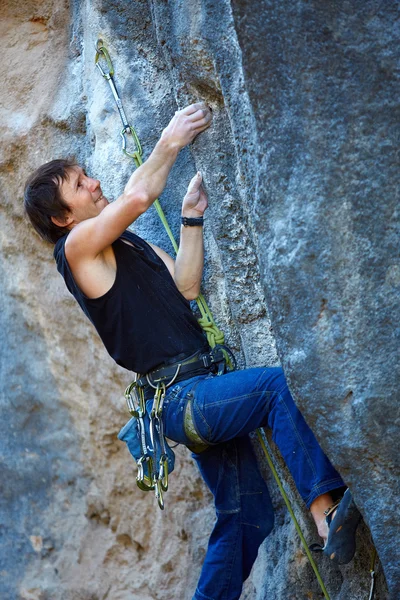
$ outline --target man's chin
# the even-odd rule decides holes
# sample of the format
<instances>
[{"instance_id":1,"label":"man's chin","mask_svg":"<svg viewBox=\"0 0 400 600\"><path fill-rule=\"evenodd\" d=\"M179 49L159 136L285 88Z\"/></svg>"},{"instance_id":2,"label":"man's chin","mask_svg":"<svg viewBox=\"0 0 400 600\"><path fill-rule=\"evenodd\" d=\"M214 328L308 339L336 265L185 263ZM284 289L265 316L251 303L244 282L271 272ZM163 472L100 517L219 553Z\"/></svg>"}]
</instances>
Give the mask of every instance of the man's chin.
<instances>
[{"instance_id":1,"label":"man's chin","mask_svg":"<svg viewBox=\"0 0 400 600\"><path fill-rule=\"evenodd\" d=\"M95 203L97 208L99 211L100 212L109 204L108 200L103 196Z\"/></svg>"}]
</instances>

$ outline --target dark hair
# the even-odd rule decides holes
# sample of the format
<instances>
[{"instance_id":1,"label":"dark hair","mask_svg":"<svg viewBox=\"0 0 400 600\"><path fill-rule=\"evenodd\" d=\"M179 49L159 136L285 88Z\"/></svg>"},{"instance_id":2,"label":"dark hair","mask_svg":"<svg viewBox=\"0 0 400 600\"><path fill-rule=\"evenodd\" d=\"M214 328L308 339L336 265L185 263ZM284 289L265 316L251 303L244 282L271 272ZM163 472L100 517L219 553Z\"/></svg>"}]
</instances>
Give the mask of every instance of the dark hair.
<instances>
[{"instance_id":1,"label":"dark hair","mask_svg":"<svg viewBox=\"0 0 400 600\"><path fill-rule=\"evenodd\" d=\"M69 228L57 226L51 219L51 216L62 220L70 212L68 206L63 199L60 190L61 184L69 178L69 170L77 165L74 159L59 159L51 161L41 166L30 176L26 182L24 190L24 206L25 212L34 228L40 236L43 239L54 244L63 236L69 232Z\"/></svg>"}]
</instances>

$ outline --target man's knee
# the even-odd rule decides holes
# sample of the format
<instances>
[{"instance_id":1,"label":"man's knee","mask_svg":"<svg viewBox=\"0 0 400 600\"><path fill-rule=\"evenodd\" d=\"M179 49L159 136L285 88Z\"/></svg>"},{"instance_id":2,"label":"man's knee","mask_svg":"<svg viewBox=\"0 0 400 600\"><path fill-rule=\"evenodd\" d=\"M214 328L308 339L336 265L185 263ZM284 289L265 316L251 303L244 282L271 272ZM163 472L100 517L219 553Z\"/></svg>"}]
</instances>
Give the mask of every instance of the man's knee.
<instances>
[{"instance_id":1,"label":"man's knee","mask_svg":"<svg viewBox=\"0 0 400 600\"><path fill-rule=\"evenodd\" d=\"M280 366L278 367L266 367L264 371L264 379L263 386L266 390L270 392L276 397L280 395L290 395L290 393L285 375L283 370Z\"/></svg>"}]
</instances>

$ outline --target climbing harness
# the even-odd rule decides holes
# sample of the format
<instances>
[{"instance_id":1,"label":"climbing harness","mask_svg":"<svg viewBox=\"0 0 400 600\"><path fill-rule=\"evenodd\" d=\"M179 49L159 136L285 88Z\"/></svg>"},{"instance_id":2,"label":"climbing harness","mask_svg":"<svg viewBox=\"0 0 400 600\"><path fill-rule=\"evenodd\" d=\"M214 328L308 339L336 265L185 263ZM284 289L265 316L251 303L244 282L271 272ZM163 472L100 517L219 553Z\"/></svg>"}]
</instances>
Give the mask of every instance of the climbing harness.
<instances>
[{"instance_id":1,"label":"climbing harness","mask_svg":"<svg viewBox=\"0 0 400 600\"><path fill-rule=\"evenodd\" d=\"M174 456L164 437L162 418L162 409L166 391L177 379L183 370L181 363L177 365L175 375L166 383L162 380L157 382L151 381L151 377L145 375L148 384L155 390L152 408L150 414L150 424L149 428L152 447L147 444L146 404L143 387L139 383L140 377L136 378L125 390L127 405L132 418L119 433L118 437L126 442L138 465L137 486L144 491L154 490L160 508L164 509L163 492L168 490L168 474L172 472L174 465ZM114 68L109 54L102 39L97 39L96 46L95 64L102 76L108 81L119 112L123 127L120 133L122 140L121 148L125 155L133 159L137 168L142 165L142 148L135 128L129 123L114 82ZM236 362L232 353L224 343L224 334L217 326L203 295L199 294L196 301L201 317L198 321L206 335L209 346L213 349L221 348L223 356L218 368L218 375L236 368ZM326 600L331 600L320 574L282 484L267 447L266 435L262 429L257 429L257 435L267 461L283 498L310 563ZM158 199L155 199L154 205L173 247L174 251L178 253L178 246L166 218ZM184 422L187 435L194 443L198 443L197 434L190 416L190 410L186 410ZM371 567L371 586L369 600L373 600L375 581L375 573L374 568L376 553L375 547ZM130 135L135 148L133 152L127 151L127 140ZM100 60L105 61L106 70L100 65Z\"/></svg>"},{"instance_id":2,"label":"climbing harness","mask_svg":"<svg viewBox=\"0 0 400 600\"><path fill-rule=\"evenodd\" d=\"M210 351L198 352L174 364L158 368L142 376L137 375L124 392L128 409L133 418L121 431L118 438L126 442L138 465L137 484L142 491L154 491L159 507L164 510L164 500L163 493L168 490L168 475L174 469L174 453L168 445L164 435L162 416L163 404L167 388L194 373L199 374L207 373L211 371L218 375L225 372L226 363L225 354L230 349L217 345ZM150 390L154 390L152 407L150 411L146 410L146 395ZM190 415L185 413L185 422L190 434ZM200 440L194 439L193 450L198 449Z\"/></svg>"}]
</instances>

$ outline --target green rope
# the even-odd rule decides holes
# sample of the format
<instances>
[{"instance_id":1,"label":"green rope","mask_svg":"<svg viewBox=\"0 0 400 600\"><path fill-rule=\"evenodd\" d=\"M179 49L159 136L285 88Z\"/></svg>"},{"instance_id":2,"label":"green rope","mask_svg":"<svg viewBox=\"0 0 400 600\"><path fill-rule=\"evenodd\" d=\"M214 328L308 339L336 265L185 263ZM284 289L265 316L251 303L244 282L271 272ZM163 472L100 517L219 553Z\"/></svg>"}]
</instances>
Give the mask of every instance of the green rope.
<instances>
[{"instance_id":1,"label":"green rope","mask_svg":"<svg viewBox=\"0 0 400 600\"><path fill-rule=\"evenodd\" d=\"M317 566L312 556L307 543L291 506L290 501L283 487L264 440L265 433L261 429L257 429L257 435L265 456L278 486L285 503L290 514L307 556L313 569L326 600L331 600L322 579Z\"/></svg>"},{"instance_id":2,"label":"green rope","mask_svg":"<svg viewBox=\"0 0 400 600\"><path fill-rule=\"evenodd\" d=\"M176 254L178 251L178 246L176 241L170 228L164 212L161 206L158 197L154 203L156 209L160 219L168 235L175 252ZM139 149L135 153L130 153L125 150L125 154L130 157L134 159L136 167L140 167L143 163L142 156L142 149L138 137L134 128L130 125L130 129L133 136Z\"/></svg>"}]
</instances>

